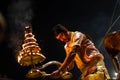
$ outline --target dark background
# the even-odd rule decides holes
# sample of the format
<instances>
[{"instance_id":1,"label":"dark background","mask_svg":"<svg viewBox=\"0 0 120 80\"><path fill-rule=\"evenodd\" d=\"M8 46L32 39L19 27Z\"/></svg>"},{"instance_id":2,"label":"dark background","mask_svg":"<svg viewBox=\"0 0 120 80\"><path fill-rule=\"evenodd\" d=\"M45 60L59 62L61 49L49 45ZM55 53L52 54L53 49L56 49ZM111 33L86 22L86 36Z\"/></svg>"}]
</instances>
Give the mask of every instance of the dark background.
<instances>
[{"instance_id":1,"label":"dark background","mask_svg":"<svg viewBox=\"0 0 120 80\"><path fill-rule=\"evenodd\" d=\"M120 1L118 0L9 0L11 1L5 0L1 0L0 3L0 11L3 15L5 17L6 23L6 30L5 35L3 39L1 39L0 46L0 72L1 76L5 75L9 78L13 79L14 80L31 80L31 79L27 79L25 76L28 70L30 70L30 67L25 67L21 66L17 63L16 58L17 51L19 51L21 47L24 35L24 28L26 24L30 24L32 25L33 33L34 34L37 41L42 50L40 51L46 56L46 60L43 63L43 64L49 61L54 60L62 62L64 60L65 56L64 47L63 49L64 43L61 42L56 40L52 32L52 27L57 24L61 24L65 26L70 30L75 31L75 30L83 32L91 36L96 46L104 56L105 58L105 64L111 77L115 76L114 74L114 70L112 65L111 60L108 54L105 50L102 44L102 41L105 35L110 32L115 30L119 30L120 22L119 24L120 6ZM81 73L76 67L71 71L73 74L73 78L70 80L77 80L79 77ZM47 73L51 73L54 70L56 70L56 67L51 66L46 69ZM33 80L47 80L50 78L48 77L46 78L42 78L32 79Z\"/></svg>"}]
</instances>

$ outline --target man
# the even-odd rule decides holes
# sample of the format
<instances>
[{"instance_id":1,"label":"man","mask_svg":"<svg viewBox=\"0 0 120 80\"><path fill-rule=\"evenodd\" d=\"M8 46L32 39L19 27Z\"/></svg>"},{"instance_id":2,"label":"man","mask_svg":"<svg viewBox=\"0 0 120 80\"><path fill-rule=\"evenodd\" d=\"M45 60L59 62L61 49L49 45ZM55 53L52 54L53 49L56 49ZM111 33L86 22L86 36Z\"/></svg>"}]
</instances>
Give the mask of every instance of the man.
<instances>
[{"instance_id":1,"label":"man","mask_svg":"<svg viewBox=\"0 0 120 80\"><path fill-rule=\"evenodd\" d=\"M82 72L81 79L82 80L109 80L110 78L110 77L103 61L104 59L103 55L102 55L94 45L94 44L88 35L82 33L77 31L70 31L66 28L60 24L57 24L57 25L53 27L53 31L55 35L55 38L66 43L64 47L66 52L66 58L65 58L63 63L62 64L58 69L58 70L55 71L51 73L51 78L55 78L56 79L58 78L66 71L73 68L74 62L75 62L78 68Z\"/></svg>"}]
</instances>

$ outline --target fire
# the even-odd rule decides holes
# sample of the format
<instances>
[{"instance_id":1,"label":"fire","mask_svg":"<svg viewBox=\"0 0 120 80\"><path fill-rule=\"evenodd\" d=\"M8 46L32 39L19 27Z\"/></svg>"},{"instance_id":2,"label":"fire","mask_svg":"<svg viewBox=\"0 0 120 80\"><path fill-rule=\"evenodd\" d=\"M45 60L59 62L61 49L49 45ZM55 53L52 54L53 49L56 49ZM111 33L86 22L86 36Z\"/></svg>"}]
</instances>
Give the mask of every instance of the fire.
<instances>
[{"instance_id":1,"label":"fire","mask_svg":"<svg viewBox=\"0 0 120 80\"><path fill-rule=\"evenodd\" d=\"M26 26L25 29L25 33L24 38L25 36L24 43L22 45L22 49L23 50L19 51L18 57L17 55L18 62L20 65L25 66L34 65L44 61L46 57L41 53L41 48L37 45L39 44L35 42L38 40L35 39L33 34L32 33L32 28L30 26Z\"/></svg>"}]
</instances>

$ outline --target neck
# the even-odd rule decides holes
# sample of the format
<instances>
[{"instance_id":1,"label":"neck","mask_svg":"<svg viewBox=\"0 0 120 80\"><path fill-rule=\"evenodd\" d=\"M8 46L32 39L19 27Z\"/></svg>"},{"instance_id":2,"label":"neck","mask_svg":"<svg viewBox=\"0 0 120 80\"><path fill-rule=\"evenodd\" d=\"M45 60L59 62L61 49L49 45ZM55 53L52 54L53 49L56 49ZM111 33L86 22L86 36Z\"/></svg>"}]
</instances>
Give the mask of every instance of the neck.
<instances>
[{"instance_id":1,"label":"neck","mask_svg":"<svg viewBox=\"0 0 120 80\"><path fill-rule=\"evenodd\" d=\"M69 31L67 32L68 36L68 40L70 41L71 39L71 35L73 34Z\"/></svg>"}]
</instances>

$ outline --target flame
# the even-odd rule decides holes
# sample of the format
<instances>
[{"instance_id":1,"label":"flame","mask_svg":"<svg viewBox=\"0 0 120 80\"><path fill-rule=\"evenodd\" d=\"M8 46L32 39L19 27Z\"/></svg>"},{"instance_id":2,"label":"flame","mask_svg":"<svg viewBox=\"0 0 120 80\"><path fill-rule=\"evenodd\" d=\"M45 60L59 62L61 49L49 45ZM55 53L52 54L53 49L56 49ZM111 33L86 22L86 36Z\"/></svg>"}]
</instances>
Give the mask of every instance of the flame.
<instances>
[{"instance_id":1,"label":"flame","mask_svg":"<svg viewBox=\"0 0 120 80\"><path fill-rule=\"evenodd\" d=\"M23 50L19 51L18 57L17 55L18 63L20 63L20 65L25 66L27 66L37 64L44 61L45 57L43 54L42 56L41 49L38 45L39 44L35 42L38 40L35 39L33 34L32 33L32 28L30 26L26 26L25 29L25 33L24 38L25 36L24 43L22 45L22 49Z\"/></svg>"}]
</instances>

